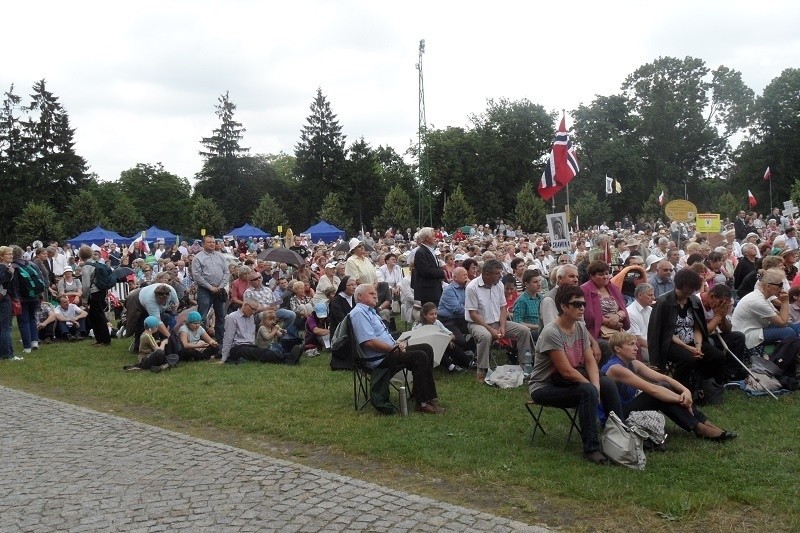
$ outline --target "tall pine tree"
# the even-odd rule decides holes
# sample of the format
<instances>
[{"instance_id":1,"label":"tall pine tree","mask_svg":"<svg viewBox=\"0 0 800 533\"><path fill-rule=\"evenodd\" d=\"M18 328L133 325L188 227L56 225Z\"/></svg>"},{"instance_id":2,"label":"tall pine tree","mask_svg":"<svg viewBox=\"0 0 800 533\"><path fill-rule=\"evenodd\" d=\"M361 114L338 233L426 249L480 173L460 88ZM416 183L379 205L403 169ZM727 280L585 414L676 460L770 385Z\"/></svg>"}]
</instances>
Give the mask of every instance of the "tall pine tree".
<instances>
[{"instance_id":1,"label":"tall pine tree","mask_svg":"<svg viewBox=\"0 0 800 533\"><path fill-rule=\"evenodd\" d=\"M304 213L312 213L319 204L319 198L338 190L338 181L342 176L346 159L345 136L335 114L326 98L319 87L317 93L310 107L311 113L307 118L307 124L301 129L301 138L295 149L296 165L302 190L307 191L301 201L305 203ZM304 220L302 225L307 224L310 220Z\"/></svg>"}]
</instances>

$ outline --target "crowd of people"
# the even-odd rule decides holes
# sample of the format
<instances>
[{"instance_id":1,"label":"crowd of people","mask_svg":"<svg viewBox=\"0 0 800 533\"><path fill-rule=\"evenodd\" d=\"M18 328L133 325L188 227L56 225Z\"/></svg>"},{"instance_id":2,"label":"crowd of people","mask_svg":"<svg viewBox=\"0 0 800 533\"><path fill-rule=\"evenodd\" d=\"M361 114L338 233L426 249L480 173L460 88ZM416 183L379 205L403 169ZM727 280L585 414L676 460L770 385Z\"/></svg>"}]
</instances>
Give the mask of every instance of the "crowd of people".
<instances>
[{"instance_id":1,"label":"crowd of people","mask_svg":"<svg viewBox=\"0 0 800 533\"><path fill-rule=\"evenodd\" d=\"M416 412L435 414L446 412L437 396L432 349L396 341L400 329L431 325L451 336L440 366L446 373L474 372L476 381L484 384L496 349L507 350L510 361L531 353L530 395L537 404L577 407L586 458L603 464L596 430L612 410L622 417L635 410L656 409L699 437L723 441L736 436L712 424L695 406L695 400L729 380L741 378L743 369L734 361L763 356L765 345L796 337L800 331L797 223L775 211L765 218L743 211L718 234L699 233L692 224L623 220L568 234L569 249L552 250L548 234L527 234L500 221L447 231L443 228L361 233L348 241L325 244L301 235L286 244L300 260L275 263L264 258L274 243L250 238L227 243L208 234L200 241L172 246L161 243L152 252L113 244L75 249L55 243L38 248L0 247L0 357L19 361L11 341L12 317L16 315L24 354L56 340L75 341L92 335L95 346L109 346L115 334L132 336L131 351L140 355L126 370L166 370L176 361L214 360L221 365L249 361L292 365L330 350L330 337L347 315L370 367L405 367L413 373ZM97 287L95 272L101 262L115 270L117 286L112 292ZM352 369L352 354L331 351L331 369ZM108 320L112 310L125 321Z\"/></svg>"}]
</instances>

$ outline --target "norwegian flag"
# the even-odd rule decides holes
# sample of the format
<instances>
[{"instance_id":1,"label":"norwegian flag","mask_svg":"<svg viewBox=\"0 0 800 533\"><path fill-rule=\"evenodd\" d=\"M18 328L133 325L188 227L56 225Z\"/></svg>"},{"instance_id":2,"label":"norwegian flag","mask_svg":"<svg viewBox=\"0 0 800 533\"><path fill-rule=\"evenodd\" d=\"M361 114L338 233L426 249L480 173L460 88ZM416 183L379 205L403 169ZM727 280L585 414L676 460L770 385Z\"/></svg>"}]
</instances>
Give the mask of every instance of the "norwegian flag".
<instances>
[{"instance_id":1,"label":"norwegian flag","mask_svg":"<svg viewBox=\"0 0 800 533\"><path fill-rule=\"evenodd\" d=\"M545 201L549 200L559 191L571 181L579 171L579 167L574 149L567 133L565 117L562 118L549 158L538 187L539 194Z\"/></svg>"},{"instance_id":2,"label":"norwegian flag","mask_svg":"<svg viewBox=\"0 0 800 533\"><path fill-rule=\"evenodd\" d=\"M757 205L757 201L756 199L750 190L748 190L748 199L749 205L751 209L755 207Z\"/></svg>"},{"instance_id":3,"label":"norwegian flag","mask_svg":"<svg viewBox=\"0 0 800 533\"><path fill-rule=\"evenodd\" d=\"M769 181L771 178L771 172L769 166L768 166L764 174L763 178L765 181Z\"/></svg>"},{"instance_id":4,"label":"norwegian flag","mask_svg":"<svg viewBox=\"0 0 800 533\"><path fill-rule=\"evenodd\" d=\"M661 193L658 198L658 202L661 207L662 205L663 207L665 198L664 192L662 189Z\"/></svg>"}]
</instances>

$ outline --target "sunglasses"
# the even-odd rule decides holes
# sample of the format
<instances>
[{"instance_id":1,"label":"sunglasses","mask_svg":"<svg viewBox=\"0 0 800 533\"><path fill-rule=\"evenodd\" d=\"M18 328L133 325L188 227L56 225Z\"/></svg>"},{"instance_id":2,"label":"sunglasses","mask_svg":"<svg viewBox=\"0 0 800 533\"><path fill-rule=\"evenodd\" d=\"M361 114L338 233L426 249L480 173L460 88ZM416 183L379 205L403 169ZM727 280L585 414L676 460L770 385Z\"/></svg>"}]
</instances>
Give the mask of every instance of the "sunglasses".
<instances>
[{"instance_id":1,"label":"sunglasses","mask_svg":"<svg viewBox=\"0 0 800 533\"><path fill-rule=\"evenodd\" d=\"M258 281L262 279L261 277L257 277L255 278L250 278L249 281L251 282Z\"/></svg>"},{"instance_id":2,"label":"sunglasses","mask_svg":"<svg viewBox=\"0 0 800 533\"><path fill-rule=\"evenodd\" d=\"M567 302L567 306L568 305L576 309L582 309L586 307L586 301L582 301L578 300L579 301L575 301Z\"/></svg>"}]
</instances>

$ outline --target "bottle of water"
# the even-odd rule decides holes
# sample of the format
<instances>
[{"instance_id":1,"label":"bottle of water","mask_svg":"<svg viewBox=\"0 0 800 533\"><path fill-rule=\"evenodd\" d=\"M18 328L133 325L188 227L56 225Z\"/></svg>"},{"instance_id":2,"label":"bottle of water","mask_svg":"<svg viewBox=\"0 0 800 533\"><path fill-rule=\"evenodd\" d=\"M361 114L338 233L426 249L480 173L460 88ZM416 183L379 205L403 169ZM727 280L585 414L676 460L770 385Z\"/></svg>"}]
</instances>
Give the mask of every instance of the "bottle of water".
<instances>
[{"instance_id":1,"label":"bottle of water","mask_svg":"<svg viewBox=\"0 0 800 533\"><path fill-rule=\"evenodd\" d=\"M525 379L530 378L533 369L532 360L532 355L530 350L526 350L523 357L523 374Z\"/></svg>"}]
</instances>

